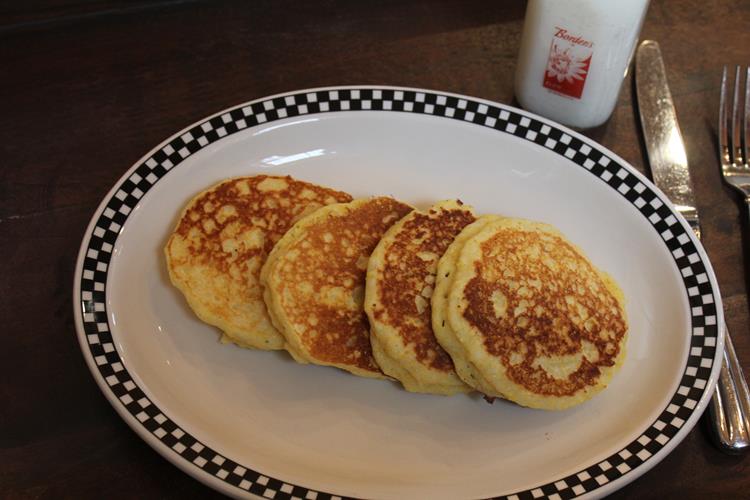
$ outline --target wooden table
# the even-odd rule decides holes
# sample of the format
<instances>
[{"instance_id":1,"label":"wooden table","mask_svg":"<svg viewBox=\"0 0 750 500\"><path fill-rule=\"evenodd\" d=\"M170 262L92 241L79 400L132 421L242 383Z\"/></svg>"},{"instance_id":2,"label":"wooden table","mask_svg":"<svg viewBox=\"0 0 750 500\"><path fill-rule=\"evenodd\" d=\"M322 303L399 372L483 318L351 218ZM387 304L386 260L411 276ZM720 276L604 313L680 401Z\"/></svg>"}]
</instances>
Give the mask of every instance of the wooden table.
<instances>
[{"instance_id":1,"label":"wooden table","mask_svg":"<svg viewBox=\"0 0 750 500\"><path fill-rule=\"evenodd\" d=\"M512 83L525 4L521 1L489 2L474 0L352 2L340 1L309 2L81 1L48 0L0 6L0 221L0 317L4 331L0 360L0 498L206 498L219 496L160 457L130 430L100 393L81 355L75 333L71 292L75 259L85 227L102 197L135 160L175 131L218 110L251 99L294 89L340 84L386 84L432 88L512 103ZM722 64L750 63L750 3L729 1L653 0L641 36L660 41L693 172L707 249L721 285L729 324L746 371L750 373L750 342L748 304L748 223L739 199L721 180L716 155L715 127ZM723 455L710 444L705 429L698 425L677 449L647 474L615 494L613 498L730 498L750 495L750 458ZM590 134L642 171L646 163L629 78L609 125Z\"/></svg>"}]
</instances>

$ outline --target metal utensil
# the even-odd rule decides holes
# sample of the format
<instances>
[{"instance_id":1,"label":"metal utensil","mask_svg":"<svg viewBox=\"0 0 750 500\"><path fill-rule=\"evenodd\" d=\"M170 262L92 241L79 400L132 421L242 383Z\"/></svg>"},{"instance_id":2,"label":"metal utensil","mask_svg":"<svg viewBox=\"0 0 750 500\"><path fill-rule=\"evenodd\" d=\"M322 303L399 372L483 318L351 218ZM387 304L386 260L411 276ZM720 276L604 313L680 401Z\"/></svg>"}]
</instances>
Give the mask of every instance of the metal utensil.
<instances>
[{"instance_id":1,"label":"metal utensil","mask_svg":"<svg viewBox=\"0 0 750 500\"><path fill-rule=\"evenodd\" d=\"M750 80L750 68L746 68L744 110L740 103L741 69L738 65L735 70L734 89L730 112L729 89L729 83L727 79L727 67L723 70L721 91L719 125L719 154L723 175L726 182L741 192L745 197L745 201L750 211L750 159L748 159L748 148L750 140Z\"/></svg>"},{"instance_id":2,"label":"metal utensil","mask_svg":"<svg viewBox=\"0 0 750 500\"><path fill-rule=\"evenodd\" d=\"M697 237L701 238L700 224L682 136L677 122L675 110L667 83L665 70L658 43L647 40L639 45L636 56L636 87L639 112L651 170L654 182L667 195L687 221ZM750 394L732 344L728 329L724 323L725 345L720 376L709 407L710 422L714 441L721 450L728 453L739 453L750 447Z\"/></svg>"}]
</instances>

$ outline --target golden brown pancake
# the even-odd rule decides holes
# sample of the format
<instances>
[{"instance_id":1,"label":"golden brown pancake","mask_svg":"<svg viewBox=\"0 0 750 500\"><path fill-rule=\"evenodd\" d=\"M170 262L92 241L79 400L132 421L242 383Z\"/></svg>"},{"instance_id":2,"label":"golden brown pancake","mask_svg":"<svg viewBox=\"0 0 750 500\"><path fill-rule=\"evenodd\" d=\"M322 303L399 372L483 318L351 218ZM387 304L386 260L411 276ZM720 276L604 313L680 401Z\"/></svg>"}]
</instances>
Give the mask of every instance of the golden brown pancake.
<instances>
[{"instance_id":1,"label":"golden brown pancake","mask_svg":"<svg viewBox=\"0 0 750 500\"><path fill-rule=\"evenodd\" d=\"M589 262L581 250L571 243L558 231L549 225L518 219L501 219L487 224L464 244L456 263L447 303L448 332L462 348L456 351L460 359L453 359L473 373L463 380L490 396L503 397L524 406L547 409L564 409L589 399L607 385L624 360L627 332L623 295L613 280Z\"/></svg>"},{"instance_id":2,"label":"golden brown pancake","mask_svg":"<svg viewBox=\"0 0 750 500\"><path fill-rule=\"evenodd\" d=\"M369 326L363 307L366 270L370 254L388 228L413 209L409 206L388 197L378 197L327 206L300 220L276 245L262 270L261 279L265 288L264 295L273 322L286 339L284 346L297 361L338 367L361 376L383 378L383 374L373 358L369 337Z\"/></svg>"},{"instance_id":3,"label":"golden brown pancake","mask_svg":"<svg viewBox=\"0 0 750 500\"><path fill-rule=\"evenodd\" d=\"M185 208L165 248L167 265L171 281L183 293L192 309L200 319L221 329L229 340L241 346L265 349L282 349L284 339L272 325L266 310L259 281L260 269L274 245L298 219L322 206L351 200L348 194L287 177L259 175L252 177L237 178L224 181L195 196Z\"/></svg>"},{"instance_id":4,"label":"golden brown pancake","mask_svg":"<svg viewBox=\"0 0 750 500\"><path fill-rule=\"evenodd\" d=\"M371 341L376 361L386 374L401 381L408 391L450 395L471 390L455 373L451 358L438 343L432 330L430 302L434 287L438 261L458 233L475 219L472 209L458 201L444 201L425 211L413 211L391 227L381 240L370 258L368 267L365 306L371 326Z\"/></svg>"}]
</instances>

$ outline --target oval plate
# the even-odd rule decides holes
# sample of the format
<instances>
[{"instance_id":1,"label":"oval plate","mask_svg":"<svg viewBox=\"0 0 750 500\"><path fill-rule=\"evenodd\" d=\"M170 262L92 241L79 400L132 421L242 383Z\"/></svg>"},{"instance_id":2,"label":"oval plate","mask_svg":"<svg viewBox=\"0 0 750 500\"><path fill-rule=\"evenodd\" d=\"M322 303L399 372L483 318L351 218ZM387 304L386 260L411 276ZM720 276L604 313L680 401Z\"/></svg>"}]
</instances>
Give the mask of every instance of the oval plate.
<instances>
[{"instance_id":1,"label":"oval plate","mask_svg":"<svg viewBox=\"0 0 750 500\"><path fill-rule=\"evenodd\" d=\"M557 124L509 106L469 97L424 90L386 87L337 87L294 92L253 101L221 112L174 135L134 164L105 197L92 219L82 243L75 276L74 303L78 335L84 355L99 387L125 421L148 443L179 468L216 489L235 497L306 498L341 496L389 498L417 497L450 498L604 495L640 476L670 452L698 421L714 387L722 348L720 295L705 252L665 196L637 171L602 146ZM630 330L627 361L608 389L589 402L565 412L532 411L499 400L491 406L476 396L442 397L407 393L394 383L358 378L332 368L296 365L284 353L258 352L219 343L216 330L198 321L167 278L162 250L184 204L195 194L223 178L261 173L286 174L362 196L388 194L421 207L456 196L480 212L530 218L555 225L619 282L626 295Z\"/></svg>"}]
</instances>

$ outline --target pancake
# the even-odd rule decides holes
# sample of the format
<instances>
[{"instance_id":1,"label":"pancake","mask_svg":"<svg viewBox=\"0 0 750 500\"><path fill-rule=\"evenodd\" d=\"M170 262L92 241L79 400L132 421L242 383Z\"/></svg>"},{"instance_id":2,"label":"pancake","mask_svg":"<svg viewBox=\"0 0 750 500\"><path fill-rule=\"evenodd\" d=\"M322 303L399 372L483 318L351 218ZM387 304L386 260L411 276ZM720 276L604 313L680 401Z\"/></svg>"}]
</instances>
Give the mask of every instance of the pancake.
<instances>
[{"instance_id":1,"label":"pancake","mask_svg":"<svg viewBox=\"0 0 750 500\"><path fill-rule=\"evenodd\" d=\"M201 320L224 331L223 341L231 341L243 347L266 349L282 349L283 337L272 325L264 304L259 279L260 269L273 246L298 219L325 205L352 200L348 194L287 177L259 176L230 179L217 184L194 197L185 208L165 248L166 261L171 281L184 295L190 307Z\"/></svg>"},{"instance_id":2,"label":"pancake","mask_svg":"<svg viewBox=\"0 0 750 500\"><path fill-rule=\"evenodd\" d=\"M369 256L387 229L413 209L391 198L377 197L324 207L296 223L276 245L263 268L261 275L266 303L274 325L281 331L285 339L284 346L298 362L334 366L364 377L385 378L373 357L369 337L369 326L363 307L366 272Z\"/></svg>"},{"instance_id":3,"label":"pancake","mask_svg":"<svg viewBox=\"0 0 750 500\"><path fill-rule=\"evenodd\" d=\"M627 333L623 294L613 279L590 263L583 252L550 225L519 219L500 219L488 223L465 242L456 263L446 308L449 331L461 346L460 361L474 376L463 379L489 396L502 397L527 407L560 410L582 403L604 389L624 362Z\"/></svg>"},{"instance_id":4,"label":"pancake","mask_svg":"<svg viewBox=\"0 0 750 500\"><path fill-rule=\"evenodd\" d=\"M448 395L472 390L455 374L451 358L438 343L432 330L430 301L433 291L438 261L458 233L475 219L472 209L458 201L444 201L425 211L413 211L391 227L383 237L371 256L368 264L365 300L365 308L370 324L370 338L375 359L385 374L399 380L407 391Z\"/></svg>"}]
</instances>

